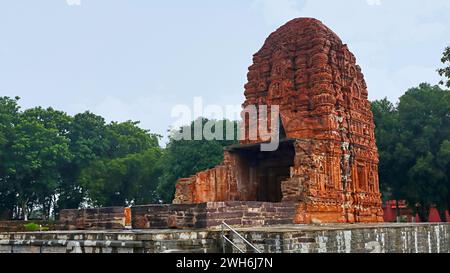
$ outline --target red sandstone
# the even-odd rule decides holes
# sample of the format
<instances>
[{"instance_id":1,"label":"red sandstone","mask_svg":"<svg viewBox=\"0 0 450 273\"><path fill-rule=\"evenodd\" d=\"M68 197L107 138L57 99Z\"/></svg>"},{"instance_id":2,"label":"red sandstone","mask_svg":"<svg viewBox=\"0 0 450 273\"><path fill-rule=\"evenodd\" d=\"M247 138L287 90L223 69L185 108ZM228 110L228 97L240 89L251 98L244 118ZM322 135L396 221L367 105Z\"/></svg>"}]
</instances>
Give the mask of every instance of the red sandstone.
<instances>
[{"instance_id":1,"label":"red sandstone","mask_svg":"<svg viewBox=\"0 0 450 273\"><path fill-rule=\"evenodd\" d=\"M375 140L373 116L371 112L366 83L354 56L336 34L319 21L311 18L299 18L289 22L270 35L261 50L253 56L253 65L249 67L248 82L245 86L246 100L243 105L279 105L282 126L286 139L277 152L259 152L250 146L260 144L261 140L252 141L247 138L238 146L226 149L224 162L216 168L199 173L191 178L181 179L177 183L174 203L181 204L228 201L297 202L295 223L328 222L383 222L383 214L378 176L378 153Z\"/></svg>"}]
</instances>

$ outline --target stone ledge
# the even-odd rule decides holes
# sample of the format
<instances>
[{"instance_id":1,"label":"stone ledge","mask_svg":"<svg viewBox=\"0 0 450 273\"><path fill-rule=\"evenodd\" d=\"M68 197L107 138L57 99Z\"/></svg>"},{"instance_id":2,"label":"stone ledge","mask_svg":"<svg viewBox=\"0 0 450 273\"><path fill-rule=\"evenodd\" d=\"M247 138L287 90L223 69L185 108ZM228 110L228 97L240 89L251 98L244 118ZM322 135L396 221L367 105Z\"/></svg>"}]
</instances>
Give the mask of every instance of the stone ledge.
<instances>
[{"instance_id":1,"label":"stone ledge","mask_svg":"<svg viewBox=\"0 0 450 273\"><path fill-rule=\"evenodd\" d=\"M339 224L319 226L286 225L282 226L239 228L238 232L265 253L366 253L372 252L381 253L450 253L450 223L392 224ZM194 230L146 230L76 231L25 232L9 233L0 233L0 253L41 253L45 252L84 253L216 253L222 252L221 243L221 230L215 228ZM229 232L225 234L241 247L245 249L241 239ZM228 252L234 251L227 247Z\"/></svg>"}]
</instances>

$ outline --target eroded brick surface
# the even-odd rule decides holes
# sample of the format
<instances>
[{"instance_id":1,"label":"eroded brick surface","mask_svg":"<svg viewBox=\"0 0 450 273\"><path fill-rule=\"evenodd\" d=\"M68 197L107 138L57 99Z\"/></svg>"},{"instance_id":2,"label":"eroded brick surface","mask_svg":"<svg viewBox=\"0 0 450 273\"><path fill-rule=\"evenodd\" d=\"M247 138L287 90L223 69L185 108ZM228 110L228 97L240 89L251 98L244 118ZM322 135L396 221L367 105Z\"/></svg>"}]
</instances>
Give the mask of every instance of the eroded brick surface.
<instances>
[{"instance_id":1,"label":"eroded brick surface","mask_svg":"<svg viewBox=\"0 0 450 273\"><path fill-rule=\"evenodd\" d=\"M355 57L337 35L318 20L307 18L299 18L289 22L270 35L261 50L254 55L253 64L249 69L248 82L245 86L245 105L279 105L282 125L287 138L294 140L291 149L294 153L292 163L287 162L277 166L277 162L272 155L266 156L264 163L253 161L262 154L252 154L246 157L242 153L232 149L225 151L225 160L219 167L199 173L190 178L180 180L176 187L175 204L192 204L206 202L235 201L281 201L298 203L295 219L295 223L328 222L382 222L383 217L378 175L378 153L375 140L373 116L371 112L366 83L360 67L356 63ZM246 138L241 144L257 144L262 142L262 135L255 141L245 134ZM281 200L276 200L281 193ZM275 173L277 177L270 177ZM281 188L277 194L277 187Z\"/></svg>"},{"instance_id":2,"label":"eroded brick surface","mask_svg":"<svg viewBox=\"0 0 450 273\"><path fill-rule=\"evenodd\" d=\"M70 209L61 211L59 217L59 221L60 225L63 225L64 229L73 230L98 229L96 230L109 229L124 229L126 220L124 207L109 207L105 208L81 209Z\"/></svg>"},{"instance_id":3,"label":"eroded brick surface","mask_svg":"<svg viewBox=\"0 0 450 273\"><path fill-rule=\"evenodd\" d=\"M228 202L216 202L196 204L185 204L136 206L132 208L132 225L134 229L163 229L174 228L179 229L202 228L212 228L221 226L222 222L235 226L260 226L275 225L292 224L296 209L295 203L276 203L250 202L230 201Z\"/></svg>"}]
</instances>

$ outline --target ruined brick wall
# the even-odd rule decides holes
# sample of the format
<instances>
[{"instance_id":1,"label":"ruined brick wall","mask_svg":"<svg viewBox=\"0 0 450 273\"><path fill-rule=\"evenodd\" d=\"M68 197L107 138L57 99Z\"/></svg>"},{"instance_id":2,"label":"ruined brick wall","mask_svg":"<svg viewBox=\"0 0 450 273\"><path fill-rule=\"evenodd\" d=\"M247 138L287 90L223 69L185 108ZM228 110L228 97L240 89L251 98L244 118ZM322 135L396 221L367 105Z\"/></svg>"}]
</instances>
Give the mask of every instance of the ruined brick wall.
<instances>
[{"instance_id":1,"label":"ruined brick wall","mask_svg":"<svg viewBox=\"0 0 450 273\"><path fill-rule=\"evenodd\" d=\"M132 207L132 227L135 229L159 229L176 228L180 229L193 228L212 228L221 226L223 221L230 225L243 227L248 226L260 226L273 225L292 224L296 209L296 205L292 203L244 202L234 201L229 202L217 202L196 204L170 205L158 205L138 206Z\"/></svg>"},{"instance_id":2,"label":"ruined brick wall","mask_svg":"<svg viewBox=\"0 0 450 273\"><path fill-rule=\"evenodd\" d=\"M107 208L81 209L70 209L61 211L59 217L59 222L65 229L70 230L86 230L93 229L91 230L114 229L125 229L125 207L109 207Z\"/></svg>"},{"instance_id":3,"label":"ruined brick wall","mask_svg":"<svg viewBox=\"0 0 450 273\"><path fill-rule=\"evenodd\" d=\"M230 201L239 200L240 194L238 190L237 176L237 171L235 166L239 163L236 162L237 158L229 153L225 152L223 163L217 167L199 173L189 178L183 178L179 179L176 185L176 190L175 197L173 201L174 204L186 204L212 202Z\"/></svg>"},{"instance_id":4,"label":"ruined brick wall","mask_svg":"<svg viewBox=\"0 0 450 273\"><path fill-rule=\"evenodd\" d=\"M157 229L180 228L199 228L203 227L206 216L206 204L183 204L161 205L134 206L131 208L132 212L132 225L133 229Z\"/></svg>"}]
</instances>

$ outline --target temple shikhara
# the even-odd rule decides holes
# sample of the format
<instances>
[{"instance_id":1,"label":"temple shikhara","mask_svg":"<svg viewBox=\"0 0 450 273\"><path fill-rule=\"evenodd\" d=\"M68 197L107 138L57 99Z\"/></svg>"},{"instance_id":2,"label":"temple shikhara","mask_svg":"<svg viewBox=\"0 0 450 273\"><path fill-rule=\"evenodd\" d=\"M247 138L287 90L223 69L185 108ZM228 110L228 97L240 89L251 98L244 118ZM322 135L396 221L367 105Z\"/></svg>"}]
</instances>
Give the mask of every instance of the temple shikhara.
<instances>
[{"instance_id":1,"label":"temple shikhara","mask_svg":"<svg viewBox=\"0 0 450 273\"><path fill-rule=\"evenodd\" d=\"M271 152L260 151L261 141L246 138L237 145L226 147L223 163L215 168L201 172L189 178L180 179L177 184L174 204L209 204L208 207L215 207L214 203L220 203L221 208L238 203L242 206L248 203L255 208L255 204L279 206L288 203L293 208L292 221L297 224L318 221L325 223L383 222L383 214L378 175L378 153L374 133L374 124L365 80L355 57L337 35L318 20L310 18L298 18L289 22L270 35L261 49L253 56L253 64L249 67L248 82L245 86L245 105L280 105L280 144L278 150Z\"/></svg>"}]
</instances>

